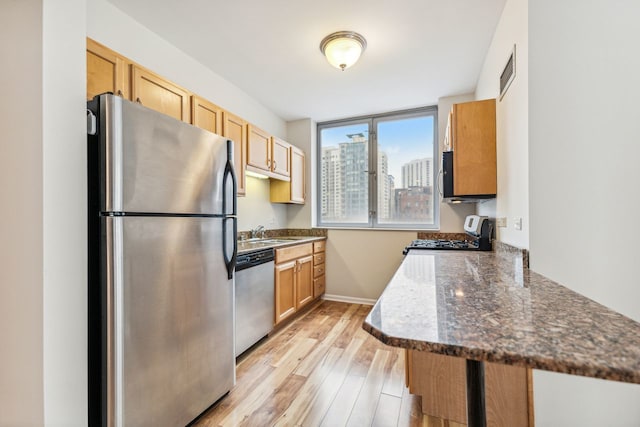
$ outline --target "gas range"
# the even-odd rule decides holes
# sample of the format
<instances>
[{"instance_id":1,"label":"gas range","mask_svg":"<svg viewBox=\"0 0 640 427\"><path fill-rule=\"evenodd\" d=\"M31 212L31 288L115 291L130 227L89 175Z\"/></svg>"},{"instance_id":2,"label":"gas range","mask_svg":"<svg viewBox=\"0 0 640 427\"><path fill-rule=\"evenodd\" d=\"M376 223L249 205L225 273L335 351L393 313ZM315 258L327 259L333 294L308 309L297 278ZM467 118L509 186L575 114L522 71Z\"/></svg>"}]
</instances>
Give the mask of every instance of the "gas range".
<instances>
[{"instance_id":1,"label":"gas range","mask_svg":"<svg viewBox=\"0 0 640 427\"><path fill-rule=\"evenodd\" d=\"M411 250L456 250L479 251L492 251L492 243L491 239L493 226L490 220L486 217L480 217L475 215L471 215L466 218L464 228L467 233L473 240L422 239L413 240L403 251L404 256Z\"/></svg>"}]
</instances>

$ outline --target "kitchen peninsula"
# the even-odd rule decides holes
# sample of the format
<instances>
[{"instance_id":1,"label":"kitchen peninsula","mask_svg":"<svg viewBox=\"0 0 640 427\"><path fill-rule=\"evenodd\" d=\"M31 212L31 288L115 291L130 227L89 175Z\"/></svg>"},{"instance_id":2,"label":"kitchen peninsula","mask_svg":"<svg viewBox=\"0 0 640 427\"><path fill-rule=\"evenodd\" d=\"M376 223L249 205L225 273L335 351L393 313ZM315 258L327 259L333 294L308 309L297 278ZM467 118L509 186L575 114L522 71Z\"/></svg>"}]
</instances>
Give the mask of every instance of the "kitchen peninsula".
<instances>
[{"instance_id":1,"label":"kitchen peninsula","mask_svg":"<svg viewBox=\"0 0 640 427\"><path fill-rule=\"evenodd\" d=\"M528 269L528 263L522 252L510 250L506 245L499 244L495 252L425 251L410 251L363 324L363 328L385 344L417 351L439 354L467 360L467 366L484 369L484 362L488 362L640 384L640 324ZM472 396L468 389L469 408L477 404L483 405L484 389ZM469 425L485 425L473 423L469 412Z\"/></svg>"}]
</instances>

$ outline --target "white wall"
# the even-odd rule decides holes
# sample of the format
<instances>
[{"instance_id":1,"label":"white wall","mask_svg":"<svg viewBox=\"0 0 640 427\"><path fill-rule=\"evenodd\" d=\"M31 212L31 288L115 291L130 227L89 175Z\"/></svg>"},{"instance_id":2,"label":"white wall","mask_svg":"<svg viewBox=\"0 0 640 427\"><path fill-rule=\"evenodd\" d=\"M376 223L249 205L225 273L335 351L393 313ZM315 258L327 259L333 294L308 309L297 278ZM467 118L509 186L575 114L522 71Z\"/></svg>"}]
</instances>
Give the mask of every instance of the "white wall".
<instances>
[{"instance_id":1,"label":"white wall","mask_svg":"<svg viewBox=\"0 0 640 427\"><path fill-rule=\"evenodd\" d=\"M287 209L288 226L291 228L311 228L313 221L314 213L312 210L313 201L316 193L316 181L315 176L316 166L315 162L316 138L316 123L309 119L301 119L287 123L287 140L305 152L305 185L306 203L303 205L289 205Z\"/></svg>"},{"instance_id":2,"label":"white wall","mask_svg":"<svg viewBox=\"0 0 640 427\"><path fill-rule=\"evenodd\" d=\"M246 197L238 197L238 231L247 231L256 227L262 225L267 229L287 228L287 216L286 205L270 203L270 181L267 179L262 179L246 176Z\"/></svg>"},{"instance_id":3,"label":"white wall","mask_svg":"<svg viewBox=\"0 0 640 427\"><path fill-rule=\"evenodd\" d=\"M640 4L636 1L536 0L529 4L529 117L530 245L532 269L636 320L640 320L640 288L638 284L638 248L632 232L640 207L638 194L640 146L640 121L638 115L640 57L638 53ZM640 426L640 386L535 371L533 376L537 425L624 426Z\"/></svg>"},{"instance_id":4,"label":"white wall","mask_svg":"<svg viewBox=\"0 0 640 427\"><path fill-rule=\"evenodd\" d=\"M3 3L0 15L0 55L3 59L2 76L0 80L0 128L3 134L0 140L0 234L2 241L0 245L0 375L0 426L42 425L44 417L43 382L43 231L42 226L43 204L43 153L42 128L43 112L40 107L42 100L42 3L38 1L15 1Z\"/></svg>"},{"instance_id":5,"label":"white wall","mask_svg":"<svg viewBox=\"0 0 640 427\"><path fill-rule=\"evenodd\" d=\"M86 158L86 109L85 0L45 0L43 10L43 98L42 102L43 120L43 222L44 275L43 279L44 367L44 408L45 424L55 426L84 426L87 421L87 309Z\"/></svg>"},{"instance_id":6,"label":"white wall","mask_svg":"<svg viewBox=\"0 0 640 427\"><path fill-rule=\"evenodd\" d=\"M498 240L522 248L529 248L528 136L528 0L507 0L479 77L475 94L476 99L496 98L497 168L497 198L491 201L479 203L477 210L479 214L507 218L507 228L496 228L496 236ZM499 101L499 77L513 48L516 44L516 75L504 97ZM522 218L522 230L515 230L514 225L515 217Z\"/></svg>"},{"instance_id":7,"label":"white wall","mask_svg":"<svg viewBox=\"0 0 640 427\"><path fill-rule=\"evenodd\" d=\"M286 123L281 119L240 89L155 34L105 0L87 0L87 31L86 35L145 67L228 110L272 134L283 138L286 137ZM212 49L214 49L216 41L212 40Z\"/></svg>"}]
</instances>

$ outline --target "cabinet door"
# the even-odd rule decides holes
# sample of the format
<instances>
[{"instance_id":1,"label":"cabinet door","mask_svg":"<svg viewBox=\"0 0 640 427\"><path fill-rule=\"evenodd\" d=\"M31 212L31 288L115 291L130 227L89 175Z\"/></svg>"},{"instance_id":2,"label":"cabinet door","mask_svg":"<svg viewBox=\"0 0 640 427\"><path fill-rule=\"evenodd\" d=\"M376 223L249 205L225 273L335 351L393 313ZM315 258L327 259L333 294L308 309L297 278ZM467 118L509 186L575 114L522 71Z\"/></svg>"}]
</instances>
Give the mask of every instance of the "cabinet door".
<instances>
[{"instance_id":1,"label":"cabinet door","mask_svg":"<svg viewBox=\"0 0 640 427\"><path fill-rule=\"evenodd\" d=\"M290 147L291 168L290 181L272 180L270 186L270 201L273 203L288 203L305 204L305 156L304 152L295 146Z\"/></svg>"},{"instance_id":2,"label":"cabinet door","mask_svg":"<svg viewBox=\"0 0 640 427\"><path fill-rule=\"evenodd\" d=\"M296 279L297 263L295 260L284 263L275 265L275 323L277 324L294 314L296 310Z\"/></svg>"},{"instance_id":3,"label":"cabinet door","mask_svg":"<svg viewBox=\"0 0 640 427\"><path fill-rule=\"evenodd\" d=\"M452 125L453 160L454 166L454 196L474 195L496 194L497 186L496 166L497 162L496 155L496 112L495 99L454 104L453 108Z\"/></svg>"},{"instance_id":4,"label":"cabinet door","mask_svg":"<svg viewBox=\"0 0 640 427\"><path fill-rule=\"evenodd\" d=\"M190 98L189 94L186 90L139 66L132 65L132 100L140 103L145 106L180 120L190 123Z\"/></svg>"},{"instance_id":5,"label":"cabinet door","mask_svg":"<svg viewBox=\"0 0 640 427\"><path fill-rule=\"evenodd\" d=\"M298 309L302 307L313 300L313 256L306 256L308 257L301 258L297 260L296 291L296 308Z\"/></svg>"},{"instance_id":6,"label":"cabinet door","mask_svg":"<svg viewBox=\"0 0 640 427\"><path fill-rule=\"evenodd\" d=\"M247 165L265 171L270 172L271 168L270 147L270 142L271 138L269 134L262 130L254 126L249 124L248 127Z\"/></svg>"},{"instance_id":7,"label":"cabinet door","mask_svg":"<svg viewBox=\"0 0 640 427\"><path fill-rule=\"evenodd\" d=\"M86 42L87 89L87 100L93 99L94 96L107 92L128 98L127 60L113 51L98 43L88 38L87 37Z\"/></svg>"},{"instance_id":8,"label":"cabinet door","mask_svg":"<svg viewBox=\"0 0 640 427\"><path fill-rule=\"evenodd\" d=\"M303 150L293 146L291 148L291 179L290 183L291 187L291 202L304 204L306 195L305 188L305 155Z\"/></svg>"},{"instance_id":9,"label":"cabinet door","mask_svg":"<svg viewBox=\"0 0 640 427\"><path fill-rule=\"evenodd\" d=\"M225 137L234 141L234 163L237 180L238 196L245 195L246 191L245 182L246 150L247 140L247 127L245 121L239 117L232 114L227 111L223 111L222 116L223 125L222 134Z\"/></svg>"},{"instance_id":10,"label":"cabinet door","mask_svg":"<svg viewBox=\"0 0 640 427\"><path fill-rule=\"evenodd\" d=\"M291 174L290 153L290 149L291 145L285 141L275 137L272 137L271 144L271 170L275 173L289 178Z\"/></svg>"},{"instance_id":11,"label":"cabinet door","mask_svg":"<svg viewBox=\"0 0 640 427\"><path fill-rule=\"evenodd\" d=\"M210 102L196 95L191 95L191 116L192 124L198 127L209 131L216 134L222 134L222 112L221 108Z\"/></svg>"}]
</instances>

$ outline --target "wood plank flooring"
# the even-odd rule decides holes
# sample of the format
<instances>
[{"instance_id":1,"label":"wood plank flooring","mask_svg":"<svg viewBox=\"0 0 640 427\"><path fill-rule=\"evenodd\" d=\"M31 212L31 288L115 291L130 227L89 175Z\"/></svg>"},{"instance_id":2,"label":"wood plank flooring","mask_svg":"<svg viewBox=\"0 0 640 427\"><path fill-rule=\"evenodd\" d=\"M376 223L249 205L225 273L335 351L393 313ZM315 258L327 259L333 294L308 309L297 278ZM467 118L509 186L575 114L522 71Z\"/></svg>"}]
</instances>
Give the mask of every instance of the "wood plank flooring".
<instances>
[{"instance_id":1,"label":"wood plank flooring","mask_svg":"<svg viewBox=\"0 0 640 427\"><path fill-rule=\"evenodd\" d=\"M335 427L340 426L421 427L460 427L461 425L426 416L421 413L420 398L410 394L404 384L404 352L400 349L386 346L361 329L361 325L371 306L322 301L305 314L271 336L241 358L237 367L237 383L228 395L192 425L200 427L227 426L320 426Z\"/></svg>"}]
</instances>

